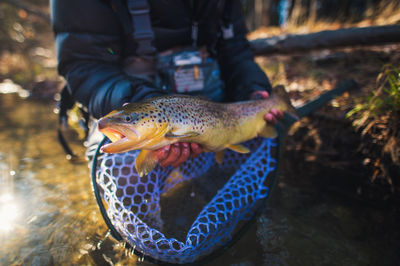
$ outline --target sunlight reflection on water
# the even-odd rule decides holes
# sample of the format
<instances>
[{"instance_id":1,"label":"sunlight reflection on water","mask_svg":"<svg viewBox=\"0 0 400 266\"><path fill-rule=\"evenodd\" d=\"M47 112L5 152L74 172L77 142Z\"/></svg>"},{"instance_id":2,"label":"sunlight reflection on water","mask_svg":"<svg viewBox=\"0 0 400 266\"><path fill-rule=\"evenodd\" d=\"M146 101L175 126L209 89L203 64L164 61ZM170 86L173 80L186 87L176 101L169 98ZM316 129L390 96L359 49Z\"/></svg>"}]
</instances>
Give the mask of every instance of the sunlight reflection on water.
<instances>
[{"instance_id":1,"label":"sunlight reflection on water","mask_svg":"<svg viewBox=\"0 0 400 266\"><path fill-rule=\"evenodd\" d=\"M0 237L3 237L12 230L15 229L15 225L17 221L21 214L20 206L15 197L14 192L14 178L15 174L16 174L14 170L9 170L10 167L6 164L0 162L0 182L1 186L0 193Z\"/></svg>"},{"instance_id":2,"label":"sunlight reflection on water","mask_svg":"<svg viewBox=\"0 0 400 266\"><path fill-rule=\"evenodd\" d=\"M113 250L113 241L109 239L103 241L104 248L100 249L95 248L100 240L104 240L107 229L101 217L92 192L87 162L72 164L65 159L65 155L57 142L56 128L57 124L57 116L53 113L54 103L20 99L17 93L11 93L8 89L7 94L0 94L0 238L2 242L0 246L0 265L22 264L29 265L36 263L38 265L67 264L104 265L105 261L104 256L114 261L123 261L130 265L134 264L136 257L125 258L123 249ZM71 142L72 147L82 155L83 149L80 143Z\"/></svg>"},{"instance_id":3,"label":"sunlight reflection on water","mask_svg":"<svg viewBox=\"0 0 400 266\"><path fill-rule=\"evenodd\" d=\"M19 217L20 215L20 211L19 206L15 200L14 196L10 193L8 193L0 196L0 231L4 233L4 232L8 232L15 228L14 227L16 221Z\"/></svg>"}]
</instances>

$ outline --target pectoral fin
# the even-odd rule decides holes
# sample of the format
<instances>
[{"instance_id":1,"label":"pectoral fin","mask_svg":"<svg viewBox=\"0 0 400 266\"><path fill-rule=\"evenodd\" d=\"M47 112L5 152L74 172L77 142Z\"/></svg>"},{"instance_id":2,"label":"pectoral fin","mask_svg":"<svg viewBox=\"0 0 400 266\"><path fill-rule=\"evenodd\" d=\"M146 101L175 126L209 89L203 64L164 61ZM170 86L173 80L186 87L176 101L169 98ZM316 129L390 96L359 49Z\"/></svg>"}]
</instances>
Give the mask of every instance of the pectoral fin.
<instances>
[{"instance_id":1,"label":"pectoral fin","mask_svg":"<svg viewBox=\"0 0 400 266\"><path fill-rule=\"evenodd\" d=\"M157 157L155 156L155 152L150 150L141 150L141 151L137 157L135 163L136 170L140 177L141 177L147 174L151 171L153 170L156 165L157 161Z\"/></svg>"},{"instance_id":2,"label":"pectoral fin","mask_svg":"<svg viewBox=\"0 0 400 266\"><path fill-rule=\"evenodd\" d=\"M219 151L215 152L215 154L216 160L218 164L222 164L224 157L224 150Z\"/></svg>"},{"instance_id":3,"label":"pectoral fin","mask_svg":"<svg viewBox=\"0 0 400 266\"><path fill-rule=\"evenodd\" d=\"M170 138L182 138L191 137L195 137L199 135L199 133L195 132L188 132L186 133L181 135L177 135L171 132L169 132L165 134L165 137Z\"/></svg>"},{"instance_id":4,"label":"pectoral fin","mask_svg":"<svg viewBox=\"0 0 400 266\"><path fill-rule=\"evenodd\" d=\"M263 128L259 134L259 136L261 136L265 138L276 138L278 135L276 130L275 127L270 126L267 126L263 127Z\"/></svg>"},{"instance_id":5,"label":"pectoral fin","mask_svg":"<svg viewBox=\"0 0 400 266\"><path fill-rule=\"evenodd\" d=\"M251 151L248 148L240 144L235 144L237 145L231 144L226 147L228 148L239 153L248 153Z\"/></svg>"}]
</instances>

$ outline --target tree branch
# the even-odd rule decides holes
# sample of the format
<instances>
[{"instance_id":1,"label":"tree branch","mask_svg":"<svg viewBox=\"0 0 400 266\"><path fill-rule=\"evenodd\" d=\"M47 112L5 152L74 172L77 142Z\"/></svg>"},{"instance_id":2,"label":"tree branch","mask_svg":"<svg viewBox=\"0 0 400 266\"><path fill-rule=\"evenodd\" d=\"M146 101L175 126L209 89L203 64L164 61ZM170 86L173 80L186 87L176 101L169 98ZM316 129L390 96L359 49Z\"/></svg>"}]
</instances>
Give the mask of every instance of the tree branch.
<instances>
[{"instance_id":1,"label":"tree branch","mask_svg":"<svg viewBox=\"0 0 400 266\"><path fill-rule=\"evenodd\" d=\"M349 46L356 46L360 45L364 46L371 45L376 45L400 42L400 25L389 25L385 26L377 26L358 28L351 28L327 31L323 31L309 34L299 35L284 35L261 39L252 40L250 43L253 50L256 55L263 55L277 53L286 53L301 52L319 49L335 48Z\"/></svg>"}]
</instances>

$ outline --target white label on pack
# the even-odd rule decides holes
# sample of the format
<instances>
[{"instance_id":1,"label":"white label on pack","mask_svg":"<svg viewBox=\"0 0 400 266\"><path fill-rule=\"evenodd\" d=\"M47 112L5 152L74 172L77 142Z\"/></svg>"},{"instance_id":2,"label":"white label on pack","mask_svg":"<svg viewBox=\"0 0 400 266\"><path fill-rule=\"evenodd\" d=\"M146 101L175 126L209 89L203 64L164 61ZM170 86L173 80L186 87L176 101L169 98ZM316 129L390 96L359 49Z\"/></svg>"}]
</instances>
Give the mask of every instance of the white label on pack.
<instances>
[{"instance_id":1,"label":"white label on pack","mask_svg":"<svg viewBox=\"0 0 400 266\"><path fill-rule=\"evenodd\" d=\"M179 69L175 72L174 76L175 80L175 86L176 92L180 93L184 93L203 90L204 86L204 77L202 69L196 66L189 68L185 68Z\"/></svg>"}]
</instances>

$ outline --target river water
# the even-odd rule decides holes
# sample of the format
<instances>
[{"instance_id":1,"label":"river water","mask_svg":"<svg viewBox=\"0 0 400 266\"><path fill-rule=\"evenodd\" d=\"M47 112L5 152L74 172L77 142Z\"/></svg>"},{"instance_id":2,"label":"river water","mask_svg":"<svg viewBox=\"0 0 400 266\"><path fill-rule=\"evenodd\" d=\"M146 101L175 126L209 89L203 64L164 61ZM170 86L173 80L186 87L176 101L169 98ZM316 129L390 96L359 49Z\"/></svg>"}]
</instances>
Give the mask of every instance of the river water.
<instances>
[{"instance_id":1,"label":"river water","mask_svg":"<svg viewBox=\"0 0 400 266\"><path fill-rule=\"evenodd\" d=\"M66 160L63 152L58 144L56 135L57 117L53 112L54 103L22 99L15 94L0 94L0 265L103 265L112 264L125 265L129 264L148 265L148 262L139 262L137 257L126 253L124 249L113 240L105 237L107 229L101 217L92 192L87 162L73 164ZM396 221L391 213L376 207L343 197L334 193L329 193L307 176L307 168L300 171L282 171L279 184L268 206L239 241L207 265L397 265L399 260ZM82 154L83 150L77 143L73 143L73 148ZM287 168L295 162L284 161L283 167Z\"/></svg>"}]
</instances>

